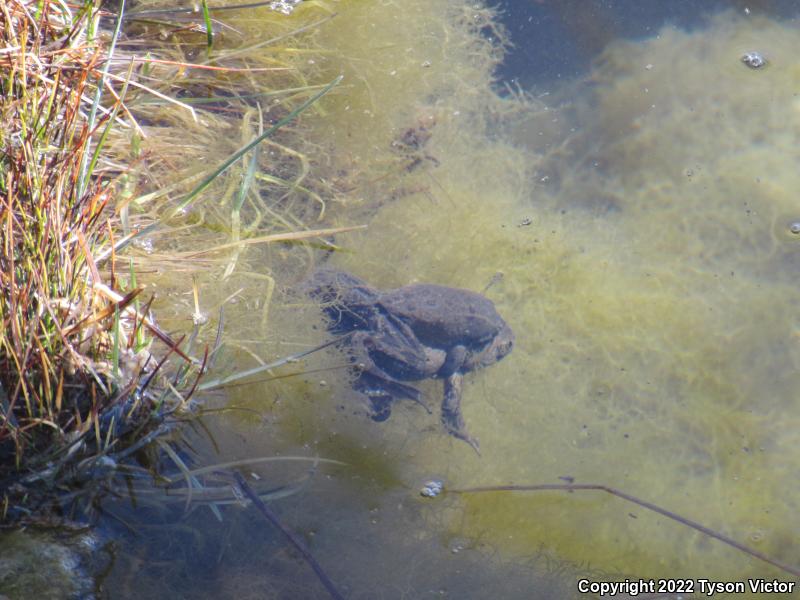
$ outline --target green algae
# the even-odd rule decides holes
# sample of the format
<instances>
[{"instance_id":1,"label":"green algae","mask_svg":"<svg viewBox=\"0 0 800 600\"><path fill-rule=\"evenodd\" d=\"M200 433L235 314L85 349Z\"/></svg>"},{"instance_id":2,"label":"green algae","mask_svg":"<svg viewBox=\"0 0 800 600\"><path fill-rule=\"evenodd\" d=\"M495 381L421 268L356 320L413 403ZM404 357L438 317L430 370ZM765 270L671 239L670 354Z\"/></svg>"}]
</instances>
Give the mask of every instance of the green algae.
<instances>
[{"instance_id":1,"label":"green algae","mask_svg":"<svg viewBox=\"0 0 800 600\"><path fill-rule=\"evenodd\" d=\"M367 232L350 236L337 264L382 287L424 280L482 291L498 272L503 276L486 292L517 333L518 345L505 361L470 376L465 392L465 416L473 434L482 441L483 458L474 458L463 445L445 438L429 416L413 408L363 436L367 444L406 444L395 454L409 482L426 473L445 473L453 486L554 482L561 476L618 487L724 532L778 559L791 563L796 503L797 359L796 245L787 229L799 210L794 195L797 179L796 29L764 20L746 20L725 13L700 33L665 29L653 40L612 44L592 72L593 89L573 99L579 129L551 153L533 137L520 147L489 137L484 119L457 119L460 109L502 112L506 107L478 84L477 99L441 94L430 108L439 116L428 150L438 161L411 175L425 187L381 205ZM696 533L596 493L470 496L452 525L464 536L478 536L515 555L544 546L560 559L630 576L735 577L780 574ZM364 117L371 90L354 86L328 117L357 139L358 160L376 163L386 156L384 137L395 126L388 117ZM769 69L753 72L740 63L740 56L755 46L770 59ZM541 106L530 106L531 132L542 119ZM391 73L376 53L371 69ZM438 388L425 388L430 404L438 403ZM397 106L384 96L369 108ZM346 113L359 105L358 118ZM359 436L351 421L348 435Z\"/></svg>"}]
</instances>

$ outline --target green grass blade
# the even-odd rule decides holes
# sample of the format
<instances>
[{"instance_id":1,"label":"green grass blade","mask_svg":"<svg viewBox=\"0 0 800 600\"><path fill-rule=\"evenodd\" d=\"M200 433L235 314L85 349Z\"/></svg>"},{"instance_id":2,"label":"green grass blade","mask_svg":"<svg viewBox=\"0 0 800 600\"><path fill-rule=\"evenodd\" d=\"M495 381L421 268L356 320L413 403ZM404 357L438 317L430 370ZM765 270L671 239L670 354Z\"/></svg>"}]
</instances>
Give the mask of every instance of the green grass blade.
<instances>
[{"instance_id":1,"label":"green grass blade","mask_svg":"<svg viewBox=\"0 0 800 600\"><path fill-rule=\"evenodd\" d=\"M204 391L224 387L263 372L271 370L297 360L324 348L340 342L351 334L349 333L344 336L337 337L307 350L296 353L285 357L268 364L241 371L225 377L203 382L197 386L197 391Z\"/></svg>"},{"instance_id":2,"label":"green grass blade","mask_svg":"<svg viewBox=\"0 0 800 600\"><path fill-rule=\"evenodd\" d=\"M198 194L205 190L217 177L223 173L245 154L273 134L279 129L289 123L341 82L344 76L340 75L319 92L312 97L242 148L237 151L210 174L193 190L188 194L172 212L169 217L175 216L189 206Z\"/></svg>"},{"instance_id":3,"label":"green grass blade","mask_svg":"<svg viewBox=\"0 0 800 600\"><path fill-rule=\"evenodd\" d=\"M233 211L238 213L243 205L249 190L254 180L258 164L258 148L254 149L249 161L247 169L241 185L238 191L236 199L233 206Z\"/></svg>"},{"instance_id":4,"label":"green grass blade","mask_svg":"<svg viewBox=\"0 0 800 600\"><path fill-rule=\"evenodd\" d=\"M90 132L94 129L94 125L98 108L100 104L106 77L110 69L111 61L121 30L125 8L125 0L121 0L114 31L106 60L100 77L97 83L97 87L93 101L87 121L88 128ZM90 173L88 166L90 143L88 139L81 160L78 182L76 189L76 194L79 199L86 190ZM94 20L90 19L90 23Z\"/></svg>"},{"instance_id":5,"label":"green grass blade","mask_svg":"<svg viewBox=\"0 0 800 600\"><path fill-rule=\"evenodd\" d=\"M86 171L87 177L93 172L108 135L114 123L121 106L125 99L129 85L128 85L131 77L134 63L131 59L127 76L120 95L119 100L116 104L100 137L93 153L92 158Z\"/></svg>"},{"instance_id":6,"label":"green grass blade","mask_svg":"<svg viewBox=\"0 0 800 600\"><path fill-rule=\"evenodd\" d=\"M207 0L202 0L202 9L203 17L206 29L207 47L207 54L209 58L212 50L213 42L213 37L212 24L208 7Z\"/></svg>"},{"instance_id":7,"label":"green grass blade","mask_svg":"<svg viewBox=\"0 0 800 600\"><path fill-rule=\"evenodd\" d=\"M114 340L112 351L112 361L114 382L118 382L120 373L119 366L120 368L120 314L119 307L116 305L114 312Z\"/></svg>"}]
</instances>

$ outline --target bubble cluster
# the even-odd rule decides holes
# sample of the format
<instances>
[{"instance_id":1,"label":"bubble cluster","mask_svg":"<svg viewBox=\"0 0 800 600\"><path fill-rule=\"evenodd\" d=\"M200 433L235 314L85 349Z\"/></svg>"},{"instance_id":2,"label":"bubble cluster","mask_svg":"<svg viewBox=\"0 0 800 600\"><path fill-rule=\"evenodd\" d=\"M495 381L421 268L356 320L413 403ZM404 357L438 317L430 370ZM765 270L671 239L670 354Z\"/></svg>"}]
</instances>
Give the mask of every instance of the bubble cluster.
<instances>
[{"instance_id":1,"label":"bubble cluster","mask_svg":"<svg viewBox=\"0 0 800 600\"><path fill-rule=\"evenodd\" d=\"M420 495L427 498L433 498L438 496L443 490L443 481L439 480L429 480L423 484L423 486L420 491Z\"/></svg>"},{"instance_id":2,"label":"bubble cluster","mask_svg":"<svg viewBox=\"0 0 800 600\"><path fill-rule=\"evenodd\" d=\"M767 62L763 55L758 52L752 51L744 54L741 58L741 60L744 64L752 69L759 69L766 66Z\"/></svg>"}]
</instances>

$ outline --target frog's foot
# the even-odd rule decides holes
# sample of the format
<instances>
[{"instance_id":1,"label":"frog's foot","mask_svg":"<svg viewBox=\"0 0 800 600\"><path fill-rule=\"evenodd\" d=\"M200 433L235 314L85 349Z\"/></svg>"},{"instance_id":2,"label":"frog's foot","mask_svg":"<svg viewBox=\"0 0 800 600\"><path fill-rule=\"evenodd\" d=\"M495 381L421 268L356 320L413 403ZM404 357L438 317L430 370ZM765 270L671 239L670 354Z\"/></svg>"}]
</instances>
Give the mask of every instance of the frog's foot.
<instances>
[{"instance_id":1,"label":"frog's foot","mask_svg":"<svg viewBox=\"0 0 800 600\"><path fill-rule=\"evenodd\" d=\"M476 452L480 457L479 441L468 434L460 406L462 394L462 389L463 375L460 373L454 373L446 378L444 384L444 399L442 405L442 412L441 417L443 425L449 434L468 443Z\"/></svg>"},{"instance_id":2,"label":"frog's foot","mask_svg":"<svg viewBox=\"0 0 800 600\"><path fill-rule=\"evenodd\" d=\"M385 421L391 416L392 404L397 399L389 395L379 394L381 395L367 395L369 402L369 414L372 421L381 422ZM415 401L424 408L430 415L432 411L419 398Z\"/></svg>"},{"instance_id":3,"label":"frog's foot","mask_svg":"<svg viewBox=\"0 0 800 600\"><path fill-rule=\"evenodd\" d=\"M359 378L354 383L354 388L360 401L360 403L366 413L373 421L380 422L386 421L391 415L392 405L396 398L384 389L368 384L363 378Z\"/></svg>"},{"instance_id":4,"label":"frog's foot","mask_svg":"<svg viewBox=\"0 0 800 600\"><path fill-rule=\"evenodd\" d=\"M414 387L395 380L388 376L382 377L370 372L361 372L354 384L355 389L369 398L371 418L376 421L384 421L390 417L392 403L399 399L404 398L411 400L423 407L431 415L431 409L423 402L421 392Z\"/></svg>"},{"instance_id":5,"label":"frog's foot","mask_svg":"<svg viewBox=\"0 0 800 600\"><path fill-rule=\"evenodd\" d=\"M412 398L408 398L410 399L420 406L430 415L434 414L428 406L422 399L421 394L419 396Z\"/></svg>"},{"instance_id":6,"label":"frog's foot","mask_svg":"<svg viewBox=\"0 0 800 600\"><path fill-rule=\"evenodd\" d=\"M389 396L368 396L370 403L370 417L373 421L380 422L386 421L390 417L393 398Z\"/></svg>"},{"instance_id":7,"label":"frog's foot","mask_svg":"<svg viewBox=\"0 0 800 600\"><path fill-rule=\"evenodd\" d=\"M448 433L453 436L464 441L472 447L479 457L482 457L480 450L479 443L477 439L469 435L466 430L462 428L461 430L457 431L450 428L446 426L447 430L448 428Z\"/></svg>"}]
</instances>

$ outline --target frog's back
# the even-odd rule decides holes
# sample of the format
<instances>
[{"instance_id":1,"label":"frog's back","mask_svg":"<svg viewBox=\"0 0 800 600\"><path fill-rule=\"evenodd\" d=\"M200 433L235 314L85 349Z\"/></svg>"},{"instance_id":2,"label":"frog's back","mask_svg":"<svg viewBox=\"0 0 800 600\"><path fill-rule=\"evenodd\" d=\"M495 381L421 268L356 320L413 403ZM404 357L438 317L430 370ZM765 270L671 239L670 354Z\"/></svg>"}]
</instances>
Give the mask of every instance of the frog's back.
<instances>
[{"instance_id":1,"label":"frog's back","mask_svg":"<svg viewBox=\"0 0 800 600\"><path fill-rule=\"evenodd\" d=\"M459 344L472 347L489 342L506 325L491 301L480 294L467 290L431 284L413 284L381 294L380 303L388 313L392 314L406 322L424 344L434 347L449 347Z\"/></svg>"}]
</instances>

